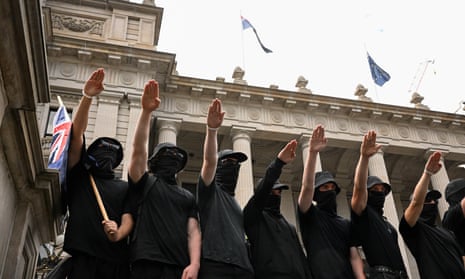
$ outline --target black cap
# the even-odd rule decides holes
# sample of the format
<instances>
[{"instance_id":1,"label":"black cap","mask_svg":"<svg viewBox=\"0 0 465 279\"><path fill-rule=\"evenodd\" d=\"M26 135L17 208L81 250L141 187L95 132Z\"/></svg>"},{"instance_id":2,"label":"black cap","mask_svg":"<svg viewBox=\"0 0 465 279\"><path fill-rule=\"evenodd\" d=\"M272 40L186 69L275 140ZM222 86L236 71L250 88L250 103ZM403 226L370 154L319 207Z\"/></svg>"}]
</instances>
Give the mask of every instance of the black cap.
<instances>
[{"instance_id":1,"label":"black cap","mask_svg":"<svg viewBox=\"0 0 465 279\"><path fill-rule=\"evenodd\" d=\"M171 148L169 149L175 149L180 153L183 155L183 161L180 167L176 172L178 172L182 170L185 166L187 164L188 156L187 152L183 149L171 143L167 142L163 143L160 143L156 146L155 147L152 154L149 158L148 160L149 162L155 159L156 155L165 149Z\"/></svg>"},{"instance_id":2,"label":"black cap","mask_svg":"<svg viewBox=\"0 0 465 279\"><path fill-rule=\"evenodd\" d=\"M391 191L391 185L387 183L382 181L379 177L375 176L368 176L367 181L367 189L369 189L378 184L382 184L385 188L385 195L389 194Z\"/></svg>"},{"instance_id":3,"label":"black cap","mask_svg":"<svg viewBox=\"0 0 465 279\"><path fill-rule=\"evenodd\" d=\"M233 158L237 159L239 163L247 160L248 159L247 155L241 152L236 152L230 149L225 149L219 152L218 153L218 160L221 160L225 158Z\"/></svg>"},{"instance_id":4,"label":"black cap","mask_svg":"<svg viewBox=\"0 0 465 279\"><path fill-rule=\"evenodd\" d=\"M442 195L439 191L435 190L428 190L427 195L426 193L425 201L435 200L439 200L442 196Z\"/></svg>"},{"instance_id":5,"label":"black cap","mask_svg":"<svg viewBox=\"0 0 465 279\"><path fill-rule=\"evenodd\" d=\"M336 187L336 193L339 193L341 189L340 188L336 182L333 176L330 172L326 171L320 171L315 174L315 189L317 189L323 185L327 183L333 183Z\"/></svg>"},{"instance_id":6,"label":"black cap","mask_svg":"<svg viewBox=\"0 0 465 279\"><path fill-rule=\"evenodd\" d=\"M285 184L283 184L278 181L276 181L273 186L272 189L273 190L279 189L284 190L288 190L289 188L289 186Z\"/></svg>"},{"instance_id":7,"label":"black cap","mask_svg":"<svg viewBox=\"0 0 465 279\"><path fill-rule=\"evenodd\" d=\"M445 197L448 202L449 202L450 198L456 194L460 192L464 189L465 189L465 179L463 178L459 178L451 181L447 184L445 191ZM459 199L462 199L464 197L459 197Z\"/></svg>"},{"instance_id":8,"label":"black cap","mask_svg":"<svg viewBox=\"0 0 465 279\"><path fill-rule=\"evenodd\" d=\"M117 167L121 162L123 158L123 148L121 143L117 140L113 138L107 137L99 137L92 142L87 149L87 154L91 154L102 144L110 147L114 149L117 153L117 160L113 163L112 167L113 169Z\"/></svg>"}]
</instances>

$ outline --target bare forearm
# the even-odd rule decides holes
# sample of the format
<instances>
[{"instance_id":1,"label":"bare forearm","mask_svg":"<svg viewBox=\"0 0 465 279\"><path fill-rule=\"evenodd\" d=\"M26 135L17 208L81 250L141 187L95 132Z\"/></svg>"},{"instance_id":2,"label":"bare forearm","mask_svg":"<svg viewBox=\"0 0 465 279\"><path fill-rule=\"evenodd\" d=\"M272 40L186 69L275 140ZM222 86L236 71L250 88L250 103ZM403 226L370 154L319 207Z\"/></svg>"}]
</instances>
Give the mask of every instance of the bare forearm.
<instances>
[{"instance_id":1,"label":"bare forearm","mask_svg":"<svg viewBox=\"0 0 465 279\"><path fill-rule=\"evenodd\" d=\"M149 127L151 116L151 112L146 110L142 110L138 121L136 127L133 140L133 147L130 165L129 166L129 175L134 181L138 181L138 180L146 170L146 161L148 157L148 153L147 149L149 133Z\"/></svg>"},{"instance_id":2,"label":"bare forearm","mask_svg":"<svg viewBox=\"0 0 465 279\"><path fill-rule=\"evenodd\" d=\"M368 170L369 157L361 155L358 162L355 173L354 180L354 189L351 204L353 210L359 215L365 208L367 203L367 197L368 195L366 185L367 184Z\"/></svg>"},{"instance_id":3,"label":"bare forearm","mask_svg":"<svg viewBox=\"0 0 465 279\"><path fill-rule=\"evenodd\" d=\"M213 180L215 174L217 163L217 130L211 129L207 126L205 139L204 146L204 158L201 172L201 176L206 186L210 185Z\"/></svg>"},{"instance_id":4,"label":"bare forearm","mask_svg":"<svg viewBox=\"0 0 465 279\"><path fill-rule=\"evenodd\" d=\"M315 171L316 165L316 161L318 157L318 152L309 151L308 156L306 160L302 180L302 188L299 197L298 201L299 209L303 212L307 211L311 205L313 199L314 191Z\"/></svg>"}]
</instances>

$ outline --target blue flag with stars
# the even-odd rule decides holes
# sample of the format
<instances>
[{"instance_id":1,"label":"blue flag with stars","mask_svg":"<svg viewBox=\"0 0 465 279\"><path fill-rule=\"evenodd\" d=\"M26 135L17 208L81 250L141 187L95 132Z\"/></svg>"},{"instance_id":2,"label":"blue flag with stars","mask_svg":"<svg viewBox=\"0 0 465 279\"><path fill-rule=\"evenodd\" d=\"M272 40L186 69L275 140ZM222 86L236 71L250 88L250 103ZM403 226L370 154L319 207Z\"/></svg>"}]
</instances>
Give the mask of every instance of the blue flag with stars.
<instances>
[{"instance_id":1,"label":"blue flag with stars","mask_svg":"<svg viewBox=\"0 0 465 279\"><path fill-rule=\"evenodd\" d=\"M369 54L367 53L369 65L373 81L379 86L383 86L386 82L390 80L390 75L379 66L378 66Z\"/></svg>"}]
</instances>

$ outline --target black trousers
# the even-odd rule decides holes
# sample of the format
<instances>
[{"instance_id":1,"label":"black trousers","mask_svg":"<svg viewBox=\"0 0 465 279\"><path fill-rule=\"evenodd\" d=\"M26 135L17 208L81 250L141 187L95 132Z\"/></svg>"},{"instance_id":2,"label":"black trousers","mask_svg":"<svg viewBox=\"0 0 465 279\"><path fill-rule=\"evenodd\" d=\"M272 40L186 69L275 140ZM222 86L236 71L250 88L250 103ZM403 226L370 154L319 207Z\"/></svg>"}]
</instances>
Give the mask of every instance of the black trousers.
<instances>
[{"instance_id":1,"label":"black trousers","mask_svg":"<svg viewBox=\"0 0 465 279\"><path fill-rule=\"evenodd\" d=\"M73 253L71 260L70 274L68 275L68 279L129 279L129 263L125 264L110 262L106 260L97 258L83 253Z\"/></svg>"},{"instance_id":2,"label":"black trousers","mask_svg":"<svg viewBox=\"0 0 465 279\"><path fill-rule=\"evenodd\" d=\"M208 260L203 260L203 258L201 262L200 269L198 279L219 279L217 278L226 279L253 279L255 275L251 272L234 265L224 263Z\"/></svg>"},{"instance_id":3,"label":"black trousers","mask_svg":"<svg viewBox=\"0 0 465 279\"><path fill-rule=\"evenodd\" d=\"M408 279L408 278L407 274L403 271L399 271L393 270L388 267L382 266L374 266L369 269L369 274L367 274L367 278L372 279Z\"/></svg>"},{"instance_id":4,"label":"black trousers","mask_svg":"<svg viewBox=\"0 0 465 279\"><path fill-rule=\"evenodd\" d=\"M180 279L183 273L184 269L173 265L170 265L154 261L146 260L137 260L131 264L131 274L130 278L133 279Z\"/></svg>"}]
</instances>

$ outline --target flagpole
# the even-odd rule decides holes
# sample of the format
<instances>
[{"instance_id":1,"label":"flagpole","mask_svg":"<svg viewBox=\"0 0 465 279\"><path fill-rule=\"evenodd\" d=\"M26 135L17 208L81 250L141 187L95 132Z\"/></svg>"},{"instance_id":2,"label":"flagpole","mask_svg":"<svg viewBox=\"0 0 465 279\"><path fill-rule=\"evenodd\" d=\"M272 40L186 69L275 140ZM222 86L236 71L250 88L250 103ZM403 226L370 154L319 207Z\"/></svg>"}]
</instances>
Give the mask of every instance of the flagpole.
<instances>
[{"instance_id":1,"label":"flagpole","mask_svg":"<svg viewBox=\"0 0 465 279\"><path fill-rule=\"evenodd\" d=\"M92 174L89 173L89 176L92 187L98 204L100 210L104 220L107 221L109 221L108 215L104 206L100 195L98 190L94 179L92 175Z\"/></svg>"},{"instance_id":2,"label":"flagpole","mask_svg":"<svg viewBox=\"0 0 465 279\"><path fill-rule=\"evenodd\" d=\"M242 55L242 68L245 72L245 56L244 39L244 31L242 25L242 23L241 24L241 39ZM240 14L241 20L242 21L242 13L240 10Z\"/></svg>"},{"instance_id":3,"label":"flagpole","mask_svg":"<svg viewBox=\"0 0 465 279\"><path fill-rule=\"evenodd\" d=\"M58 94L57 97L59 104L60 107L65 105L63 104L65 103L63 103L61 98Z\"/></svg>"}]
</instances>

